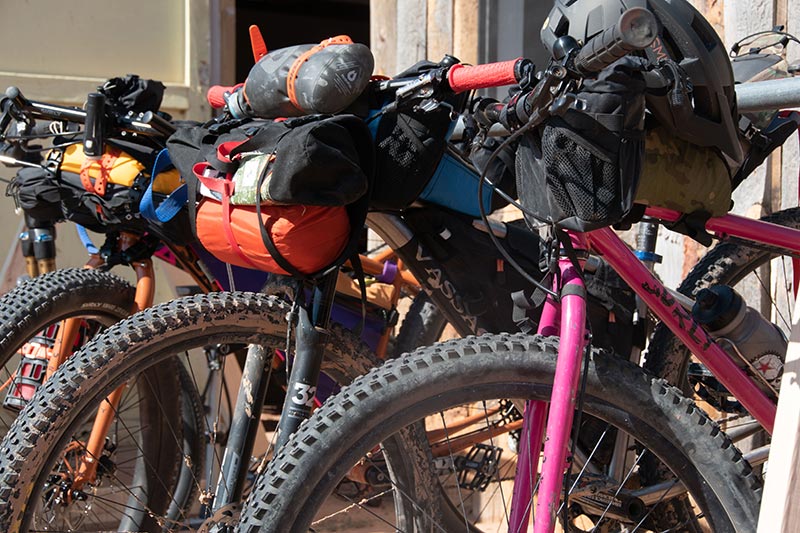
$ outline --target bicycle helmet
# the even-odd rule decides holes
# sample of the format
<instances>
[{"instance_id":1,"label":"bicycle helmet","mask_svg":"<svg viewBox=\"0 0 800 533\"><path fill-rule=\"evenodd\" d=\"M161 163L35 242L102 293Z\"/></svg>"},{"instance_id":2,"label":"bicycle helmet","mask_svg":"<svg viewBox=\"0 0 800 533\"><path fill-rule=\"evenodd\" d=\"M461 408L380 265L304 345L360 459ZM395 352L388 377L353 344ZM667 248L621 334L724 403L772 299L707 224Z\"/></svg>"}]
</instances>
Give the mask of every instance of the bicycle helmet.
<instances>
[{"instance_id":1,"label":"bicycle helmet","mask_svg":"<svg viewBox=\"0 0 800 533\"><path fill-rule=\"evenodd\" d=\"M689 81L690 99L662 98L647 107L658 121L672 129L675 135L699 146L715 147L738 163L743 158L738 129L738 116L731 64L723 44L710 24L685 0L555 0L555 4L541 29L541 38L546 48L552 53L554 44L558 38L568 35L583 43L615 24L623 11L632 7L648 8L656 17L660 25L659 36L645 52L652 65L664 59L671 59L681 67Z\"/></svg>"}]
</instances>

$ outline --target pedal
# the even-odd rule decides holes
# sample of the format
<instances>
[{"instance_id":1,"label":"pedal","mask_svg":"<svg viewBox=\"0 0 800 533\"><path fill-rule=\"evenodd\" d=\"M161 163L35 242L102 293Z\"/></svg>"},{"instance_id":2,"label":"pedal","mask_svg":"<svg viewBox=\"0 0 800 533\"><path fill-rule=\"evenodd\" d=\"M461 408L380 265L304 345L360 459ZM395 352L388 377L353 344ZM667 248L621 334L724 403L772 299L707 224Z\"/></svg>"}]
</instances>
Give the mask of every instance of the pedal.
<instances>
[{"instance_id":1,"label":"pedal","mask_svg":"<svg viewBox=\"0 0 800 533\"><path fill-rule=\"evenodd\" d=\"M475 491L484 491L488 486L492 479L497 476L502 452L502 448L487 445L480 443L473 446L473 447L466 456L457 456L454 460L455 466L458 472L458 482L460 487Z\"/></svg>"}]
</instances>

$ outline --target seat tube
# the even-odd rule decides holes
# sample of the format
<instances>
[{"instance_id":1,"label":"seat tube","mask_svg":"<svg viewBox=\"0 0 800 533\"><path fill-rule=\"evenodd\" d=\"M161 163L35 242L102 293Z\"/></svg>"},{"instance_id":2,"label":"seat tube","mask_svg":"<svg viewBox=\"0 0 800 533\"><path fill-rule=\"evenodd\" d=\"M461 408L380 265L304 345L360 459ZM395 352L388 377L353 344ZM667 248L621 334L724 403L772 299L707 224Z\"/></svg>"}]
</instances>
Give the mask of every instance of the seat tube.
<instances>
[{"instance_id":1,"label":"seat tube","mask_svg":"<svg viewBox=\"0 0 800 533\"><path fill-rule=\"evenodd\" d=\"M582 357L587 342L586 329L586 289L580 272L569 258L565 256L563 251L558 263L561 276L560 294L561 298L560 342L544 442L544 451L541 476L534 514L534 533L551 533L554 528L567 462L567 451L573 419ZM580 255L587 249L581 234L570 234L574 250Z\"/></svg>"}]
</instances>

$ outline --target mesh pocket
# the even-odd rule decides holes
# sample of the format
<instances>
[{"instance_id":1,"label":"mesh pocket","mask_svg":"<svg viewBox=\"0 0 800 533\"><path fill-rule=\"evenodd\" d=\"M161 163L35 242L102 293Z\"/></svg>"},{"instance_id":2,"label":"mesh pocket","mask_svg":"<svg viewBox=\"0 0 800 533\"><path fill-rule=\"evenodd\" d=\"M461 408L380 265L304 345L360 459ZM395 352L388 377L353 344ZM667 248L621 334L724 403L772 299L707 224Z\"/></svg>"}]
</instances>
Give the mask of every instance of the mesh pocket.
<instances>
[{"instance_id":1,"label":"mesh pocket","mask_svg":"<svg viewBox=\"0 0 800 533\"><path fill-rule=\"evenodd\" d=\"M575 139L573 133L563 128L546 127L542 137L542 154L546 177L547 188L566 218L576 217L588 223L602 223L622 216L620 202L619 168L612 162L610 157L604 154L598 149Z\"/></svg>"},{"instance_id":2,"label":"mesh pocket","mask_svg":"<svg viewBox=\"0 0 800 533\"><path fill-rule=\"evenodd\" d=\"M641 168L643 147L643 141L635 138L616 138L616 149L610 152L598 146L567 127L548 125L541 130L541 136L533 133L522 138L516 156L517 189L521 203L528 213L532 213L535 217L526 216L529 223L537 225L544 220L577 231L588 231L621 222L631 210Z\"/></svg>"}]
</instances>

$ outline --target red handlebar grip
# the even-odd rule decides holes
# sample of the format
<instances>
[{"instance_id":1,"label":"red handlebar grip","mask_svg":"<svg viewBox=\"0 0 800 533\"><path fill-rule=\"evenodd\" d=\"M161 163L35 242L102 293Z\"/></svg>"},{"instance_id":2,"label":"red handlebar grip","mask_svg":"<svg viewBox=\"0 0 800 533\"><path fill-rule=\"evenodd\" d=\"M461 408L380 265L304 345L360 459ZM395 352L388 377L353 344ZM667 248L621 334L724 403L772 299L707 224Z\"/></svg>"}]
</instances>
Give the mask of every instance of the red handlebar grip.
<instances>
[{"instance_id":1,"label":"red handlebar grip","mask_svg":"<svg viewBox=\"0 0 800 533\"><path fill-rule=\"evenodd\" d=\"M461 64L453 65L448 72L448 81L451 88L455 93L458 93L470 90L516 84L517 80L515 74L515 66L522 58L501 62L472 66L465 66Z\"/></svg>"},{"instance_id":2,"label":"red handlebar grip","mask_svg":"<svg viewBox=\"0 0 800 533\"><path fill-rule=\"evenodd\" d=\"M243 85L244 84L239 84L232 86L225 86L217 85L209 88L207 94L207 100L213 109L220 109L226 106L225 94L230 94Z\"/></svg>"}]
</instances>

